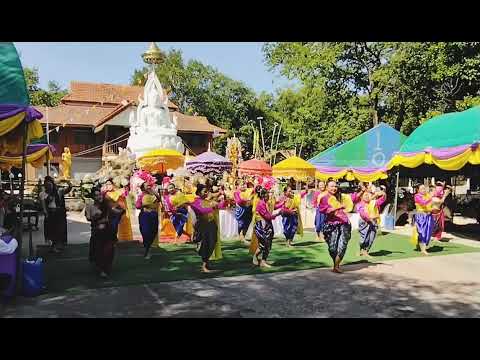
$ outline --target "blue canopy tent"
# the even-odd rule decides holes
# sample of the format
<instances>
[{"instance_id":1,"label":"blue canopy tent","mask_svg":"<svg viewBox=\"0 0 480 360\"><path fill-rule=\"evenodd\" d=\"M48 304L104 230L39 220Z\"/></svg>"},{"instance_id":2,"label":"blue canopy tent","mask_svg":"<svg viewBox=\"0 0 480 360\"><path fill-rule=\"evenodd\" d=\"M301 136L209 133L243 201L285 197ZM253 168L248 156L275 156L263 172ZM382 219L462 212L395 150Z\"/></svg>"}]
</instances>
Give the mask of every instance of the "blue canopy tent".
<instances>
[{"instance_id":1,"label":"blue canopy tent","mask_svg":"<svg viewBox=\"0 0 480 360\"><path fill-rule=\"evenodd\" d=\"M407 137L385 123L380 124L345 143L338 145L338 144L322 152L309 160L317 169L316 175L317 179L325 180L329 178L334 178L336 179L345 178L350 181L356 180L363 181L374 181L387 178L386 166L395 153L399 150L401 146Z\"/></svg>"}]
</instances>

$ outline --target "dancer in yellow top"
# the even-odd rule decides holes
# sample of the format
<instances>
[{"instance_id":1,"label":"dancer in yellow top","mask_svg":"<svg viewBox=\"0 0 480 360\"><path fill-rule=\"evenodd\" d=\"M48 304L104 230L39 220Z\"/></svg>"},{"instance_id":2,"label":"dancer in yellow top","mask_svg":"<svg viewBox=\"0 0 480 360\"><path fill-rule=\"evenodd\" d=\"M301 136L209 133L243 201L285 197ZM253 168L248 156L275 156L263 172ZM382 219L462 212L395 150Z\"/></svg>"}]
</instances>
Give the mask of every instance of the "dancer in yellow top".
<instances>
[{"instance_id":1,"label":"dancer in yellow top","mask_svg":"<svg viewBox=\"0 0 480 360\"><path fill-rule=\"evenodd\" d=\"M150 260L150 249L153 243L158 242L159 217L158 212L161 207L161 196L145 183L142 183L141 188L142 192L138 198L136 204L137 208L141 209L139 216L139 225L143 240L143 245L145 249L144 256L146 260Z\"/></svg>"},{"instance_id":2,"label":"dancer in yellow top","mask_svg":"<svg viewBox=\"0 0 480 360\"><path fill-rule=\"evenodd\" d=\"M291 186L286 186L284 190L283 205L281 209L283 229L284 234L287 242L287 246L291 248L295 234L303 235L303 228L300 211L301 198L301 194L294 194L292 190Z\"/></svg>"},{"instance_id":3,"label":"dancer in yellow top","mask_svg":"<svg viewBox=\"0 0 480 360\"><path fill-rule=\"evenodd\" d=\"M312 203L316 210L315 215L315 222L314 220L316 235L316 240L322 242L320 241L324 241L323 236L323 226L325 221L326 215L321 212L319 207L322 197L327 194L326 189L325 182L321 181L319 183L319 191L316 191L314 194Z\"/></svg>"}]
</instances>

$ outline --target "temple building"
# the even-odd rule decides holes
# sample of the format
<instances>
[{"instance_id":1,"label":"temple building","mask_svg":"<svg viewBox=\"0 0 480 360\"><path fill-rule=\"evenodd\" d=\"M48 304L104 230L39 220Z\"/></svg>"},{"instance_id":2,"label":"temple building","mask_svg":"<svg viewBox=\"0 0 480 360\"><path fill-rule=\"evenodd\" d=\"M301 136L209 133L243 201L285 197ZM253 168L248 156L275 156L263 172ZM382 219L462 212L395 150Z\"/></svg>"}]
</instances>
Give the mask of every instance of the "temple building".
<instances>
[{"instance_id":1,"label":"temple building","mask_svg":"<svg viewBox=\"0 0 480 360\"><path fill-rule=\"evenodd\" d=\"M55 158L51 163L52 173L58 172L61 157L64 147L69 147L73 157L72 166L72 178L79 179L89 173L94 173L102 167L102 157L117 152L119 147L126 148L129 137L132 118L136 116L139 97L144 97L144 86L119 85L71 81L69 93L61 100L61 104L55 107L46 107L38 106L37 108L44 116L41 122L46 127L48 121L49 131L49 142L56 147L57 151ZM214 137L224 135L227 131L211 124L206 117L185 115L180 112L178 106L168 100L168 110L170 118L175 122L178 134L182 141L185 149L192 155L197 155L207 150ZM30 179L45 175L46 169L34 172L32 168L28 173Z\"/></svg>"}]
</instances>

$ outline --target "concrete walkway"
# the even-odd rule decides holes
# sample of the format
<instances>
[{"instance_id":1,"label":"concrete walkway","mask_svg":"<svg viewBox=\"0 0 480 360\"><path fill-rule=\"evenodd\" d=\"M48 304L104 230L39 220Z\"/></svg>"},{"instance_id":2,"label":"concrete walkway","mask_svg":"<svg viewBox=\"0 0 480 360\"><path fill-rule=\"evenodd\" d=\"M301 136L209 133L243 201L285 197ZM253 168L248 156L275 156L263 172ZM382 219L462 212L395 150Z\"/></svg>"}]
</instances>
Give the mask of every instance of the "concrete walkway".
<instances>
[{"instance_id":1,"label":"concrete walkway","mask_svg":"<svg viewBox=\"0 0 480 360\"><path fill-rule=\"evenodd\" d=\"M480 253L471 253L446 256L389 261L382 264L356 265L346 266L342 275L333 274L327 269L323 269L260 275L143 285L127 287L86 290L70 295L57 296L47 295L32 299L19 298L17 303L4 308L3 317L447 317L451 316L470 317L480 317Z\"/></svg>"},{"instance_id":2,"label":"concrete walkway","mask_svg":"<svg viewBox=\"0 0 480 360\"><path fill-rule=\"evenodd\" d=\"M465 254L397 260L374 264L349 265L344 267L345 273L341 275L333 274L327 268L292 272L143 285L115 288L104 288L80 291L72 295L45 295L34 299L18 298L15 303L0 309L0 317L447 317L451 316L470 317L480 317L480 253ZM81 217L73 215L69 220L69 243L87 243L89 236L89 226ZM480 247L480 241L462 239L446 234L451 241ZM35 232L34 243L43 244L42 231ZM409 230L400 228L394 232L409 234Z\"/></svg>"}]
</instances>

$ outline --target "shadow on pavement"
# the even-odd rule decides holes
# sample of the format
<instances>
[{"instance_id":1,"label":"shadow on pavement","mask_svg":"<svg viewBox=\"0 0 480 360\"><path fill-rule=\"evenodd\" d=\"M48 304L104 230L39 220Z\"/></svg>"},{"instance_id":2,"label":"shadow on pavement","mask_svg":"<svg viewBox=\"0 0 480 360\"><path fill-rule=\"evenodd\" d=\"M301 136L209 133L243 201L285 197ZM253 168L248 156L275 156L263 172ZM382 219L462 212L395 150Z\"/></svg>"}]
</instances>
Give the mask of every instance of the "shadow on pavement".
<instances>
[{"instance_id":1,"label":"shadow on pavement","mask_svg":"<svg viewBox=\"0 0 480 360\"><path fill-rule=\"evenodd\" d=\"M378 251L369 253L369 255L374 257L381 256L387 256L395 253L400 254L404 254L404 252L398 251L380 250Z\"/></svg>"},{"instance_id":2,"label":"shadow on pavement","mask_svg":"<svg viewBox=\"0 0 480 360\"><path fill-rule=\"evenodd\" d=\"M480 241L480 224L467 224L463 225L453 224L451 222L447 222L445 231L459 238L464 239L471 240Z\"/></svg>"},{"instance_id":3,"label":"shadow on pavement","mask_svg":"<svg viewBox=\"0 0 480 360\"><path fill-rule=\"evenodd\" d=\"M107 288L33 299L23 299L18 302L19 307L9 306L3 316L10 317L224 317L476 317L480 315L478 301L472 301L469 297L472 290L479 287L479 283L459 282L444 282L433 285L409 278L388 274L358 272L360 264L344 266L345 274L334 274L327 270L311 270L304 272L270 274L253 277L217 278L198 281L186 281L117 288Z\"/></svg>"}]
</instances>

